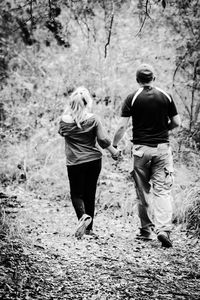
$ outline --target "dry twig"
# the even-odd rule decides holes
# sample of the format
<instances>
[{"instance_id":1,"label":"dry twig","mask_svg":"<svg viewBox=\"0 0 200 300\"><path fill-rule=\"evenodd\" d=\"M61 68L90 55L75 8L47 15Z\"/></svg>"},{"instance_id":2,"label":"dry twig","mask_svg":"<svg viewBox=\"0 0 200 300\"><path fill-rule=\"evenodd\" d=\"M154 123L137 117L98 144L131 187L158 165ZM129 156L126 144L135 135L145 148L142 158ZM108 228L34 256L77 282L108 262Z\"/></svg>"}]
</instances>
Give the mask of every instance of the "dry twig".
<instances>
[{"instance_id":1,"label":"dry twig","mask_svg":"<svg viewBox=\"0 0 200 300\"><path fill-rule=\"evenodd\" d=\"M110 24L108 34L107 44L106 42L105 47L105 56L104 56L106 59L107 55L107 47L109 46L111 38L113 24L114 18L114 3L112 0L112 10Z\"/></svg>"},{"instance_id":2,"label":"dry twig","mask_svg":"<svg viewBox=\"0 0 200 300\"><path fill-rule=\"evenodd\" d=\"M138 36L140 34L145 24L147 17L151 19L150 15L149 14L149 7L150 3L149 5L149 0L146 0L145 7L145 16L143 20L140 28L137 34L135 35Z\"/></svg>"}]
</instances>

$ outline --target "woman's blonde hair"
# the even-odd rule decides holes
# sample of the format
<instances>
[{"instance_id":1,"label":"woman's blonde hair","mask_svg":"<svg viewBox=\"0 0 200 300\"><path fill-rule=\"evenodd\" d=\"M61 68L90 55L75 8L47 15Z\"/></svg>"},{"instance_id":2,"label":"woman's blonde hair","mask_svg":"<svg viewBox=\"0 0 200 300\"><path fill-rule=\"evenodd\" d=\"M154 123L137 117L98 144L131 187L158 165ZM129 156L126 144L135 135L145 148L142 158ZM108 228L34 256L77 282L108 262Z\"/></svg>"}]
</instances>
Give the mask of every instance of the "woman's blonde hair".
<instances>
[{"instance_id":1,"label":"woman's blonde hair","mask_svg":"<svg viewBox=\"0 0 200 300\"><path fill-rule=\"evenodd\" d=\"M81 128L81 126L80 124L84 119L86 111L92 107L92 98L88 90L84 87L79 87L71 94L69 104L71 112L72 117L76 123L79 128Z\"/></svg>"}]
</instances>

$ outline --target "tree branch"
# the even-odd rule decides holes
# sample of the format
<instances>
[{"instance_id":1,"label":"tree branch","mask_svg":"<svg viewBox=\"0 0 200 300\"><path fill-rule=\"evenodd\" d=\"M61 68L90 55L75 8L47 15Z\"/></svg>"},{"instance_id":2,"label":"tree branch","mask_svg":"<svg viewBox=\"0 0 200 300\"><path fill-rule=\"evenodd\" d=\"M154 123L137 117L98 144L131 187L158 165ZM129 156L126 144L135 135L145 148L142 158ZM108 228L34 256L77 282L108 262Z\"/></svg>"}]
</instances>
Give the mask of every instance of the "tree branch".
<instances>
[{"instance_id":1,"label":"tree branch","mask_svg":"<svg viewBox=\"0 0 200 300\"><path fill-rule=\"evenodd\" d=\"M108 37L107 43L105 45L105 50L104 54L105 52L104 56L106 59L107 55L107 47L109 46L111 38L112 30L113 23L114 17L114 4L112 1L112 11L110 24L109 28Z\"/></svg>"},{"instance_id":2,"label":"tree branch","mask_svg":"<svg viewBox=\"0 0 200 300\"><path fill-rule=\"evenodd\" d=\"M30 13L31 25L31 29L32 31L33 23L33 0L31 0L30 3Z\"/></svg>"},{"instance_id":3,"label":"tree branch","mask_svg":"<svg viewBox=\"0 0 200 300\"><path fill-rule=\"evenodd\" d=\"M145 7L145 16L143 20L140 28L137 34L135 35L138 36L140 34L145 24L147 18L148 18L152 19L151 18L149 14L149 13L148 9L149 10L148 8L149 4L149 0L146 0Z\"/></svg>"},{"instance_id":4,"label":"tree branch","mask_svg":"<svg viewBox=\"0 0 200 300\"><path fill-rule=\"evenodd\" d=\"M192 118L190 126L191 129L193 124L197 120L198 116L198 105L197 108L194 113L194 104L195 96L196 86L197 72L197 68L200 61L200 59L197 59L194 64L193 81L192 92L191 109L191 114Z\"/></svg>"},{"instance_id":5,"label":"tree branch","mask_svg":"<svg viewBox=\"0 0 200 300\"><path fill-rule=\"evenodd\" d=\"M49 19L51 19L52 15L52 11L51 0L48 0L49 6Z\"/></svg>"},{"instance_id":6,"label":"tree branch","mask_svg":"<svg viewBox=\"0 0 200 300\"><path fill-rule=\"evenodd\" d=\"M183 104L188 114L189 118L191 117L191 113L189 108L185 102L176 88L174 84L173 85L174 90L179 97Z\"/></svg>"},{"instance_id":7,"label":"tree branch","mask_svg":"<svg viewBox=\"0 0 200 300\"><path fill-rule=\"evenodd\" d=\"M173 85L174 83L176 74L182 63L185 59L188 54L188 51L186 51L186 52L181 60L180 62L179 60L179 63L177 65L173 75Z\"/></svg>"}]
</instances>

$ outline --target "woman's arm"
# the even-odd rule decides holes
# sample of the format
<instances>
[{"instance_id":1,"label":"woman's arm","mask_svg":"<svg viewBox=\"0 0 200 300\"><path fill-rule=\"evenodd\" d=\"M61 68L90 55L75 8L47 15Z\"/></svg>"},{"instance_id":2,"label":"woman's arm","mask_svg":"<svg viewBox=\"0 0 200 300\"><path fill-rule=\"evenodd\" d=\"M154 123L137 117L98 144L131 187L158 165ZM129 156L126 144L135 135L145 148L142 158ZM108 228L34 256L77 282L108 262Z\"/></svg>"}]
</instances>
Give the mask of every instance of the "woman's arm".
<instances>
[{"instance_id":1,"label":"woman's arm","mask_svg":"<svg viewBox=\"0 0 200 300\"><path fill-rule=\"evenodd\" d=\"M98 144L102 147L100 148L106 149L108 150L114 159L118 157L120 152L111 145L111 141L108 136L105 130L100 121L98 121L97 130L97 138Z\"/></svg>"},{"instance_id":2,"label":"woman's arm","mask_svg":"<svg viewBox=\"0 0 200 300\"><path fill-rule=\"evenodd\" d=\"M59 124L59 128L58 133L63 137L67 136L69 132L68 126L67 122L66 124L62 119Z\"/></svg>"}]
</instances>

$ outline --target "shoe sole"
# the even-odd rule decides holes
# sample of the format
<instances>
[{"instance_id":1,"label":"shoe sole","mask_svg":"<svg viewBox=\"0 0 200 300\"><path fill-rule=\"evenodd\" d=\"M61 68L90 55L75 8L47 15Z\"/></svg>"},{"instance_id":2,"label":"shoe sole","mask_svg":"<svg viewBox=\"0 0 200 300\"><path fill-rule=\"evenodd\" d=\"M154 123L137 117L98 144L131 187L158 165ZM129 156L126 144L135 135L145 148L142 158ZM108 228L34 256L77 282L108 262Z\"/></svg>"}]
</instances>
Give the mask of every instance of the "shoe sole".
<instances>
[{"instance_id":1,"label":"shoe sole","mask_svg":"<svg viewBox=\"0 0 200 300\"><path fill-rule=\"evenodd\" d=\"M142 236L137 236L136 239L138 240L151 241L153 240L153 238Z\"/></svg>"},{"instance_id":2,"label":"shoe sole","mask_svg":"<svg viewBox=\"0 0 200 300\"><path fill-rule=\"evenodd\" d=\"M75 233L75 237L79 239L82 238L82 237L84 234L88 225L91 223L92 219L89 215L83 215L79 221L79 223Z\"/></svg>"},{"instance_id":3,"label":"shoe sole","mask_svg":"<svg viewBox=\"0 0 200 300\"><path fill-rule=\"evenodd\" d=\"M158 235L158 240L162 243L162 247L168 248L172 247L172 242L164 235Z\"/></svg>"},{"instance_id":4,"label":"shoe sole","mask_svg":"<svg viewBox=\"0 0 200 300\"><path fill-rule=\"evenodd\" d=\"M85 233L88 238L94 239L98 239L100 238L96 235L95 234L91 234Z\"/></svg>"}]
</instances>

